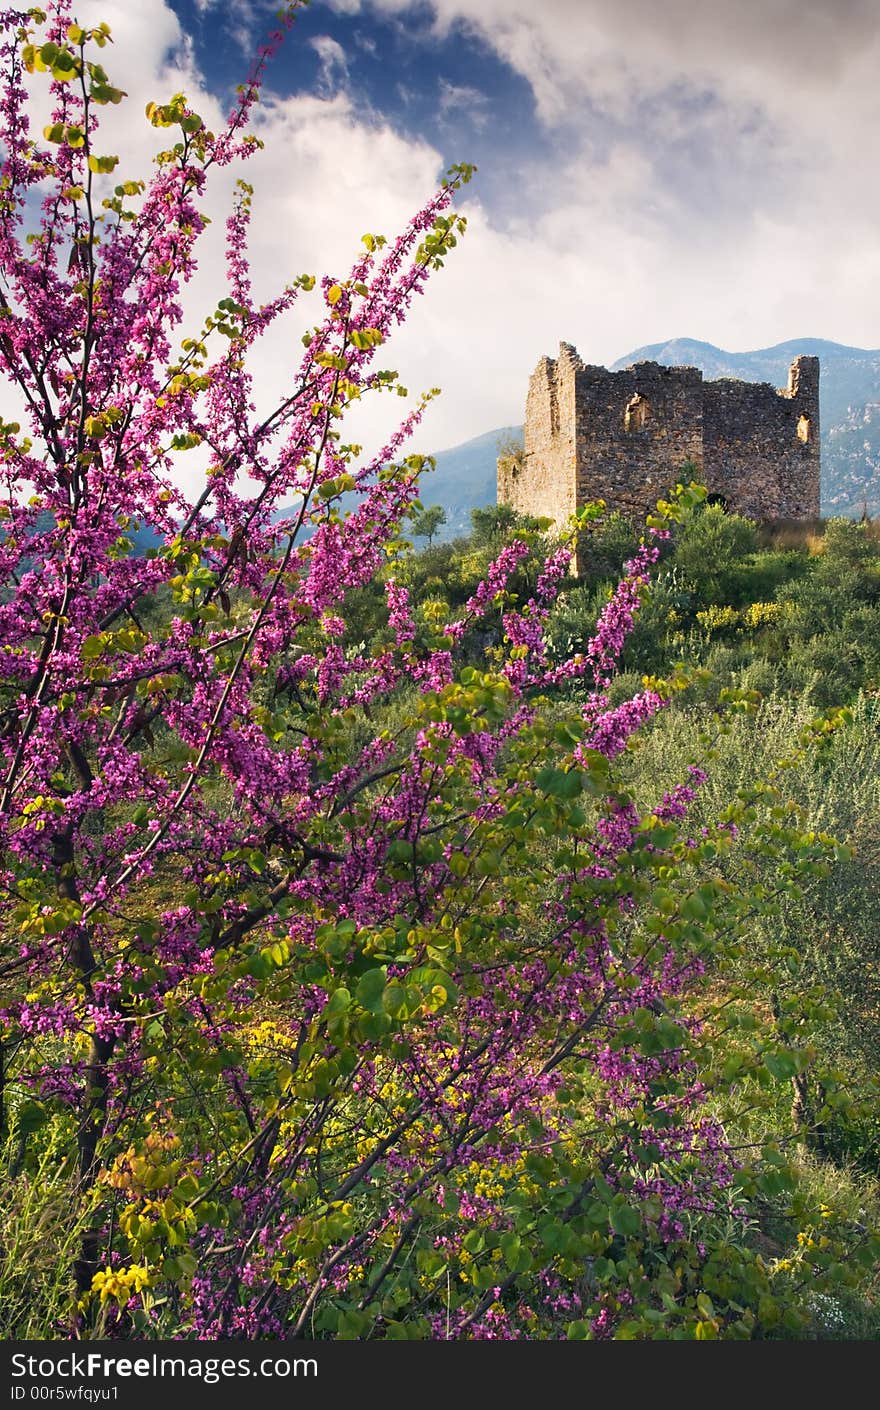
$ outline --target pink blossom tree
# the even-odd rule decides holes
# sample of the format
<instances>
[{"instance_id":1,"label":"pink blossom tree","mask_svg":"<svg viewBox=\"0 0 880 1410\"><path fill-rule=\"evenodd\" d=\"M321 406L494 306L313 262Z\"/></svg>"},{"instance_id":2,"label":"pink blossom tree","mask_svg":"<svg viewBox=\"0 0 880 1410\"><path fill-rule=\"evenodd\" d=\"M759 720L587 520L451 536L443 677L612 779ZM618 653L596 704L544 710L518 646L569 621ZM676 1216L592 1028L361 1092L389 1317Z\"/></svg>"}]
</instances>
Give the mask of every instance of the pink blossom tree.
<instances>
[{"instance_id":1,"label":"pink blossom tree","mask_svg":"<svg viewBox=\"0 0 880 1410\"><path fill-rule=\"evenodd\" d=\"M461 614L449 621L411 603L386 553L418 495L419 456L401 457L425 400L372 458L345 442L338 426L352 401L403 390L375 357L465 227L452 202L470 169L458 167L394 243L369 235L347 276L320 280L322 311L277 407L257 415L247 361L256 340L315 283L303 275L257 305L248 266L251 189L242 181L226 230L227 290L197 335L179 339L182 289L193 274L210 171L247 158L257 144L246 130L275 34L219 133L210 132L182 94L148 108L149 121L171 134L150 181L117 179L99 119L124 98L100 63L108 28L83 29L63 0L47 13L4 11L0 202L0 366L24 405L23 424L3 423L0 850L3 1103L23 1155L51 1133L69 1161L79 1237L71 1316L78 1335L491 1337L751 1335L772 1279L759 1258L727 1235L746 1218L748 1183L715 1099L746 1070L716 1071L702 977L734 945L751 903L725 881L723 859L754 810L748 799L694 838L686 822L702 768L640 815L615 769L633 734L664 706L672 687L657 682L615 709L605 694L675 505L657 519L581 656L553 660L545 631L571 550L553 552L527 599L515 590L526 543L505 546ZM388 601L385 626L369 645L353 644L346 628L350 595L380 575ZM816 866L825 847L775 822L754 844ZM174 477L180 451L209 448L204 490L191 502ZM54 107L42 139L29 130L26 78L44 74ZM803 1061L782 1027L767 1049L783 1078ZM460 664L462 648L489 629L495 643L482 667ZM568 708L559 692L575 678L589 682L586 705ZM160 546L138 555L131 530L153 528Z\"/></svg>"}]
</instances>

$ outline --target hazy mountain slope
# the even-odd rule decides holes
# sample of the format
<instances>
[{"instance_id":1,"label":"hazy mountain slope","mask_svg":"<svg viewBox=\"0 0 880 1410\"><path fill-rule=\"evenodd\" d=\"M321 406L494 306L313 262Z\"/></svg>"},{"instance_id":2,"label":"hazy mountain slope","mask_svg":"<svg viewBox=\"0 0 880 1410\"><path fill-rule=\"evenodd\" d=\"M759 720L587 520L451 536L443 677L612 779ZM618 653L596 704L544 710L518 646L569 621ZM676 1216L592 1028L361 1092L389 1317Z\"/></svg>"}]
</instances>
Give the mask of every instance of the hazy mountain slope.
<instances>
[{"instance_id":1,"label":"hazy mountain slope","mask_svg":"<svg viewBox=\"0 0 880 1410\"><path fill-rule=\"evenodd\" d=\"M437 469L421 477L421 501L426 506L441 504L447 513L447 524L438 538L450 538L470 532L470 509L496 503L496 464L499 441L512 436L521 438L522 426L508 426L495 429L459 445L434 453Z\"/></svg>"},{"instance_id":2,"label":"hazy mountain slope","mask_svg":"<svg viewBox=\"0 0 880 1410\"><path fill-rule=\"evenodd\" d=\"M440 505L446 510L447 522L435 536L435 541L450 540L471 531L470 512L472 508L494 504L496 499L496 464L499 441L510 436L522 437L522 427L509 426L495 429L454 447L433 453L437 468L422 474L420 500L425 507ZM352 492L342 496L339 503L342 510L354 510L360 502L359 494ZM292 510L287 506L275 512L274 519L289 516Z\"/></svg>"}]
</instances>

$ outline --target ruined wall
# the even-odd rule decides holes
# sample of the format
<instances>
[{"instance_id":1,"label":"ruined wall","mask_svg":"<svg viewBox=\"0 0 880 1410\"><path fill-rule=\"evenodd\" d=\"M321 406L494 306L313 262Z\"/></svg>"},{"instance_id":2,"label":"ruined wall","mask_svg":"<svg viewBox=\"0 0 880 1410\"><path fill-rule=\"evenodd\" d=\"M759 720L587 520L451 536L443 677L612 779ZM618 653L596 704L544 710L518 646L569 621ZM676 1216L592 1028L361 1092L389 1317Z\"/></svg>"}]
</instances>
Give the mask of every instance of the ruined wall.
<instances>
[{"instance_id":1,"label":"ruined wall","mask_svg":"<svg viewBox=\"0 0 880 1410\"><path fill-rule=\"evenodd\" d=\"M561 528L571 514L589 500L604 499L608 506L643 520L689 465L730 509L758 519L800 519L819 516L820 466L819 431L819 359L810 356L794 359L785 389L733 380L704 382L700 370L643 362L619 372L583 364L572 345L561 344L557 360L542 358L529 381L522 460L498 461L498 500L526 513L549 517Z\"/></svg>"},{"instance_id":2,"label":"ruined wall","mask_svg":"<svg viewBox=\"0 0 880 1410\"><path fill-rule=\"evenodd\" d=\"M702 375L694 368L670 368L646 361L614 374L601 367L585 366L577 374L576 417L577 441L577 504L601 498L610 506L643 519L675 482L688 461L701 473L703 461Z\"/></svg>"},{"instance_id":3,"label":"ruined wall","mask_svg":"<svg viewBox=\"0 0 880 1410\"><path fill-rule=\"evenodd\" d=\"M575 426L576 416L575 371L580 364L574 349L562 343L558 360L543 357L529 381L524 432L524 455L521 465L509 459L499 459L497 498L524 513L548 517L561 527L575 510L576 456Z\"/></svg>"},{"instance_id":4,"label":"ruined wall","mask_svg":"<svg viewBox=\"0 0 880 1410\"><path fill-rule=\"evenodd\" d=\"M800 519L820 516L819 361L816 357L798 357L792 365L787 389L777 390L767 383L755 384L728 379L704 383L703 427L705 480L710 491L719 494L730 508L756 519Z\"/></svg>"}]
</instances>

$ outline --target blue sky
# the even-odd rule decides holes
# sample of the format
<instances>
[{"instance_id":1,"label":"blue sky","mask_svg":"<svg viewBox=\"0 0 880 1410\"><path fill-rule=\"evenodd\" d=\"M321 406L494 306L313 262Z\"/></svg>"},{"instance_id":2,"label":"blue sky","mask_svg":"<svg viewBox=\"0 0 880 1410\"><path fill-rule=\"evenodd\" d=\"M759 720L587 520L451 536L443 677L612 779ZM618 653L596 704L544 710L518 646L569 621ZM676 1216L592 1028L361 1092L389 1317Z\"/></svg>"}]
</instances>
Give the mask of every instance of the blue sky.
<instances>
[{"instance_id":1,"label":"blue sky","mask_svg":"<svg viewBox=\"0 0 880 1410\"><path fill-rule=\"evenodd\" d=\"M880 346L880 195L875 154L880 126L880 8L870 0L539 0L311 0L274 61L257 126L267 145L247 174L255 185L255 256L265 293L302 269L344 275L365 229L392 235L425 200L451 161L475 161L479 172L462 197L469 233L388 354L412 388L444 387L424 426L425 448L441 448L522 418L527 379L539 356L569 340L587 361L607 363L646 343L687 335L739 351L808 335L869 347ZM114 33L113 73L132 96L120 120L133 163L144 164L153 134L143 126L143 101L183 88L219 118L272 18L274 6L253 0L82 0L82 18L107 18ZM267 352L258 372L267 397L283 384L282 362L295 331ZM219 276L219 258L208 249L193 301ZM380 436L383 426L366 418L366 433Z\"/></svg>"},{"instance_id":2,"label":"blue sky","mask_svg":"<svg viewBox=\"0 0 880 1410\"><path fill-rule=\"evenodd\" d=\"M434 6L421 2L394 13L356 2L340 6L315 0L298 14L294 29L272 65L270 84L280 94L312 93L327 99L342 91L350 94L364 122L389 121L404 136L428 140L439 150L446 165L465 160L478 165L480 198L501 220L514 212L517 201L517 173L533 169L541 159L553 161L553 141L536 120L534 96L529 82L506 62L478 32L460 20L445 32L437 30ZM192 40L198 65L218 90L231 92L271 17L272 6L169 0L169 5Z\"/></svg>"}]
</instances>

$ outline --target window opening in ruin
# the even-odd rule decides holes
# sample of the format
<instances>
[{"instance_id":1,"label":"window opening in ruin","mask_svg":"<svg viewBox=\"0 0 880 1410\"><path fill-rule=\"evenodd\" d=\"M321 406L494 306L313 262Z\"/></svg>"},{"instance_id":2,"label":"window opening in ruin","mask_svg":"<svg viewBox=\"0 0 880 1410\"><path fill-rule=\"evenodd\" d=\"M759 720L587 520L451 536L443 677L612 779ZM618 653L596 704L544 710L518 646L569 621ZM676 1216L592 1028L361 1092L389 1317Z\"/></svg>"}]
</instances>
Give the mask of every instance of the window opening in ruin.
<instances>
[{"instance_id":1,"label":"window opening in ruin","mask_svg":"<svg viewBox=\"0 0 880 1410\"><path fill-rule=\"evenodd\" d=\"M797 425L797 435L799 440L804 444L808 443L810 439L811 429L810 419L806 415L801 415Z\"/></svg>"},{"instance_id":2,"label":"window opening in ruin","mask_svg":"<svg viewBox=\"0 0 880 1410\"><path fill-rule=\"evenodd\" d=\"M624 414L624 427L627 432L635 431L643 428L648 420L650 410L649 401L637 392L627 403Z\"/></svg>"}]
</instances>

